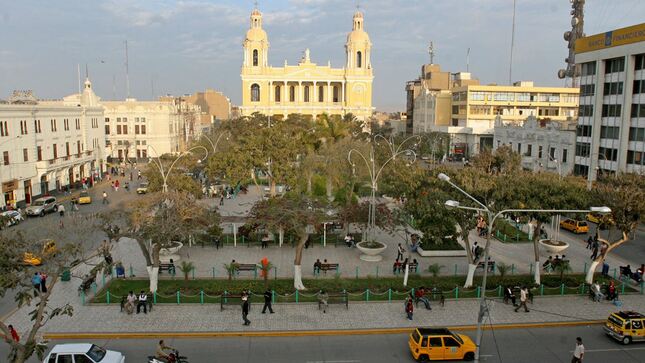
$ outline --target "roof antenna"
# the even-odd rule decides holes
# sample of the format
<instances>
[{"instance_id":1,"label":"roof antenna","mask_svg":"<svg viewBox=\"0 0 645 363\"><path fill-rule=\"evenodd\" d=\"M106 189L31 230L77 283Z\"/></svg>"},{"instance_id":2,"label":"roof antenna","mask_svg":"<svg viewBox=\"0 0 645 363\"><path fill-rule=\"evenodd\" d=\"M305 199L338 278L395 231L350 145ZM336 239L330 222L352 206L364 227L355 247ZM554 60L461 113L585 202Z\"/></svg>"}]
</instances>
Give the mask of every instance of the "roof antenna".
<instances>
[{"instance_id":1,"label":"roof antenna","mask_svg":"<svg viewBox=\"0 0 645 363\"><path fill-rule=\"evenodd\" d=\"M435 49L431 40L428 48L428 52L430 56L430 64L434 64L433 60L434 60Z\"/></svg>"},{"instance_id":2,"label":"roof antenna","mask_svg":"<svg viewBox=\"0 0 645 363\"><path fill-rule=\"evenodd\" d=\"M85 66L86 70L86 78L89 78L88 66L87 62Z\"/></svg>"}]
</instances>

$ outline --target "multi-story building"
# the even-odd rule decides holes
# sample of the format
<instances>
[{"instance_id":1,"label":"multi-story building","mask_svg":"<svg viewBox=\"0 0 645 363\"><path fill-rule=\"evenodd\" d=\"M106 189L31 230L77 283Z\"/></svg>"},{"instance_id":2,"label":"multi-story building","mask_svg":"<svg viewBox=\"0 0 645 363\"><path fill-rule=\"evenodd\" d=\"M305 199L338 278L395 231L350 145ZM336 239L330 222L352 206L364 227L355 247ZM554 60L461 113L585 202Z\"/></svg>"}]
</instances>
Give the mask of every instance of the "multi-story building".
<instances>
[{"instance_id":1,"label":"multi-story building","mask_svg":"<svg viewBox=\"0 0 645 363\"><path fill-rule=\"evenodd\" d=\"M250 17L251 23L243 44L244 56L241 72L242 86L242 101L241 112L242 116L249 116L256 112L280 118L296 113L314 117L323 113L341 115L352 114L363 121L373 113L372 100L372 88L373 72L371 62L371 42L368 34L364 29L363 16L362 12L355 12L353 19L353 30L347 35L346 50L346 63L344 68L332 68L330 62L326 65L318 65L311 61L309 49L305 50L303 57L297 65L288 65L286 61L283 67L274 67L269 65L268 58L269 43L267 34L262 27L262 14L255 8Z\"/></svg>"},{"instance_id":2,"label":"multi-story building","mask_svg":"<svg viewBox=\"0 0 645 363\"><path fill-rule=\"evenodd\" d=\"M230 99L221 92L216 91L212 89L208 89L203 92L197 92L191 95L185 96L184 98L186 102L200 106L201 112L200 121L201 125L212 125L217 120L227 120L231 118L231 104Z\"/></svg>"},{"instance_id":3,"label":"multi-story building","mask_svg":"<svg viewBox=\"0 0 645 363\"><path fill-rule=\"evenodd\" d=\"M500 115L504 121L519 122L524 120L529 116L535 116L538 120L567 121L575 120L577 116L579 88L547 87L535 87L531 81L517 82L510 86L488 85L453 85L452 94L451 120L449 125L439 127L437 131L446 132L451 135L452 153L470 156L477 153L484 148L493 148L493 130L495 118Z\"/></svg>"},{"instance_id":4,"label":"multi-story building","mask_svg":"<svg viewBox=\"0 0 645 363\"><path fill-rule=\"evenodd\" d=\"M451 74L448 72L443 72L438 64L426 64L422 66L420 78L407 82L406 87L406 112L407 116L406 125L406 133L411 134L416 134L430 132L432 127L435 123L440 124L448 124L450 117L450 107L451 95L449 91L452 87Z\"/></svg>"},{"instance_id":5,"label":"multi-story building","mask_svg":"<svg viewBox=\"0 0 645 363\"><path fill-rule=\"evenodd\" d=\"M580 104L574 173L586 176L589 182L595 180L598 173L632 172L641 174L645 171L645 23L579 39L575 43L577 69L580 86Z\"/></svg>"},{"instance_id":6,"label":"multi-story building","mask_svg":"<svg viewBox=\"0 0 645 363\"><path fill-rule=\"evenodd\" d=\"M573 154L576 144L576 126L575 121L561 122L542 120L538 120L536 116L529 116L524 122L504 122L500 114L495 118L494 133L494 149L504 145L509 147L514 151L520 154L522 158L522 168L534 171L551 171L563 176L571 174L573 170L574 160Z\"/></svg>"},{"instance_id":7,"label":"multi-story building","mask_svg":"<svg viewBox=\"0 0 645 363\"><path fill-rule=\"evenodd\" d=\"M56 189L62 189L75 184L85 178L92 179L104 171L105 161L104 151L105 145L103 118L103 109L99 103L99 98L93 92L91 82L87 79L82 93L66 97L62 100L48 101L37 100L30 91L16 91L7 102L0 103L0 151L2 158L0 165L0 178L3 196L0 200L0 208L23 206L30 203L34 199Z\"/></svg>"},{"instance_id":8,"label":"multi-story building","mask_svg":"<svg viewBox=\"0 0 645 363\"><path fill-rule=\"evenodd\" d=\"M144 159L149 156L154 157L169 153L177 153L183 151L192 135L186 119L196 120L199 116L199 106L194 105L176 101L172 96L166 100L154 101L138 101L132 98L121 101L106 101L102 102L105 112L105 135L107 152L111 159L126 160Z\"/></svg>"}]
</instances>

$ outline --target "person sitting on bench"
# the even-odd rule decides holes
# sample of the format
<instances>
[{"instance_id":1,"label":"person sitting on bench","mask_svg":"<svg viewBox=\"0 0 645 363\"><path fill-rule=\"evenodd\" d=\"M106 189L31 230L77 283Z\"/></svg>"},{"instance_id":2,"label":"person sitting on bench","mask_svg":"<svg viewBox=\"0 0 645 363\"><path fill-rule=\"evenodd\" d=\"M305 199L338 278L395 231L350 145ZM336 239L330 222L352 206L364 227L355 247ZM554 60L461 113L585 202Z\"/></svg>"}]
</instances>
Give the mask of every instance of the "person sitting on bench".
<instances>
[{"instance_id":1,"label":"person sitting on bench","mask_svg":"<svg viewBox=\"0 0 645 363\"><path fill-rule=\"evenodd\" d=\"M137 314L139 314L141 309L142 306L145 314L147 314L147 295L144 290L141 290L141 292L138 299L137 308Z\"/></svg>"},{"instance_id":2,"label":"person sitting on bench","mask_svg":"<svg viewBox=\"0 0 645 363\"><path fill-rule=\"evenodd\" d=\"M420 286L415 292L415 300L418 302L423 302L427 310L432 310L430 304L429 300L424 296L425 294L425 290L423 286Z\"/></svg>"},{"instance_id":3,"label":"person sitting on bench","mask_svg":"<svg viewBox=\"0 0 645 363\"><path fill-rule=\"evenodd\" d=\"M604 294L601 292L600 285L596 282L591 285L590 294L591 292L592 296L593 300L597 302L601 301L604 297Z\"/></svg>"}]
</instances>

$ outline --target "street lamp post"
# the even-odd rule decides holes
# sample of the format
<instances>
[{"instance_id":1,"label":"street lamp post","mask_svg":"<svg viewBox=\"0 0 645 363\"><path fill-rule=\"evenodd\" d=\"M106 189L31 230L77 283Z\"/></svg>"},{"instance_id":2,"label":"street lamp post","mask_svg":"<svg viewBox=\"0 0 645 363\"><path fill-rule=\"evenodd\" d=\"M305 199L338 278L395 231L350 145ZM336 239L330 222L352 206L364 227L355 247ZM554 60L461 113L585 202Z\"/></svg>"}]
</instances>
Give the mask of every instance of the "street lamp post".
<instances>
[{"instance_id":1,"label":"street lamp post","mask_svg":"<svg viewBox=\"0 0 645 363\"><path fill-rule=\"evenodd\" d=\"M458 201L451 200L445 201L445 206L451 208L457 208L476 211L486 213L489 221L486 242L483 253L484 269L482 280L480 299L480 305L477 324L475 362L479 362L482 333L482 326L484 318L488 311L485 300L488 267L487 268L490 239L493 232L494 221L500 216L507 213L535 212L548 213L581 213L594 212L604 214L611 213L611 209L607 207L592 207L587 210L542 209L506 209L495 213L486 206L451 181L448 175L441 173L438 176L439 179L446 182L479 205L481 207L473 207L461 206ZM536 266L536 269L540 267Z\"/></svg>"},{"instance_id":2,"label":"street lamp post","mask_svg":"<svg viewBox=\"0 0 645 363\"><path fill-rule=\"evenodd\" d=\"M227 141L231 135L230 132L226 132L221 134L220 134L214 143L213 142L211 138L204 134L204 135L201 136L206 139L211 146L213 154L217 153L216 152L217 147L222 137L222 136L227 135L226 138Z\"/></svg>"},{"instance_id":3,"label":"street lamp post","mask_svg":"<svg viewBox=\"0 0 645 363\"><path fill-rule=\"evenodd\" d=\"M190 154L191 151L198 149L202 149L205 151L206 155L203 160L205 160L208 156L208 151L205 147L200 145L192 147L181 153L171 164L169 168L165 171L163 164L159 159L159 154L156 150L152 145L148 145L148 148L150 148L154 151L157 156L156 160L152 158L149 160L153 160L155 165L158 169L161 174L163 181L162 192L167 194L168 189L167 180L170 173L175 165L180 159L186 155ZM202 159L198 160L200 163Z\"/></svg>"},{"instance_id":4,"label":"street lamp post","mask_svg":"<svg viewBox=\"0 0 645 363\"><path fill-rule=\"evenodd\" d=\"M351 149L348 153L348 161L352 167L352 171L355 172L356 165L352 160L352 155L357 154L362 158L369 172L371 184L371 193L368 217L368 228L363 237L363 240L367 240L368 230L370 238L374 237L375 220L376 198L377 183L382 171L389 162L395 160L397 156L410 152L413 156L413 163L416 159L416 154L413 150L401 148L410 140L415 139L419 140L419 136L412 136L407 138L397 146L391 141L379 134L378 134L373 137L373 141L371 145L369 156L369 160L359 151L355 149ZM376 157L373 144L377 138L381 138L386 143L391 154L377 169L376 161Z\"/></svg>"}]
</instances>

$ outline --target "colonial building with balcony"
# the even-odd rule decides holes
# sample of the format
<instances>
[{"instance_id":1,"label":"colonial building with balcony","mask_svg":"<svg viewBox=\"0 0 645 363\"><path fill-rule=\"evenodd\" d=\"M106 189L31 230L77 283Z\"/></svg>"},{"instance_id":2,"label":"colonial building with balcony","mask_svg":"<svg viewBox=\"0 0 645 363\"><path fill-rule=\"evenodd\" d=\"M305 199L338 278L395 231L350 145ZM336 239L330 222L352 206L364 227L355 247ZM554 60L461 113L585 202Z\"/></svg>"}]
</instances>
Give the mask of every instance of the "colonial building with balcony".
<instances>
[{"instance_id":1,"label":"colonial building with balcony","mask_svg":"<svg viewBox=\"0 0 645 363\"><path fill-rule=\"evenodd\" d=\"M536 116L530 116L524 121L502 121L502 117L498 115L495 120L494 129L494 149L504 146L508 146L514 151L520 154L522 158L522 167L527 170L531 170L535 172L549 171L565 176L573 173L574 161L574 152L576 144L576 124L573 120L560 122L556 121L538 120Z\"/></svg>"},{"instance_id":2,"label":"colonial building with balcony","mask_svg":"<svg viewBox=\"0 0 645 363\"><path fill-rule=\"evenodd\" d=\"M104 171L105 159L103 154L105 143L103 120L103 109L99 103L99 98L93 92L91 82L87 78L82 93L66 97L62 100L37 100L31 91L15 91L8 101L0 102L0 151L2 158L0 165L0 181L2 185L2 197L0 197L0 208L24 206L36 198L56 189L63 189L78 183L85 178L92 180Z\"/></svg>"}]
</instances>

